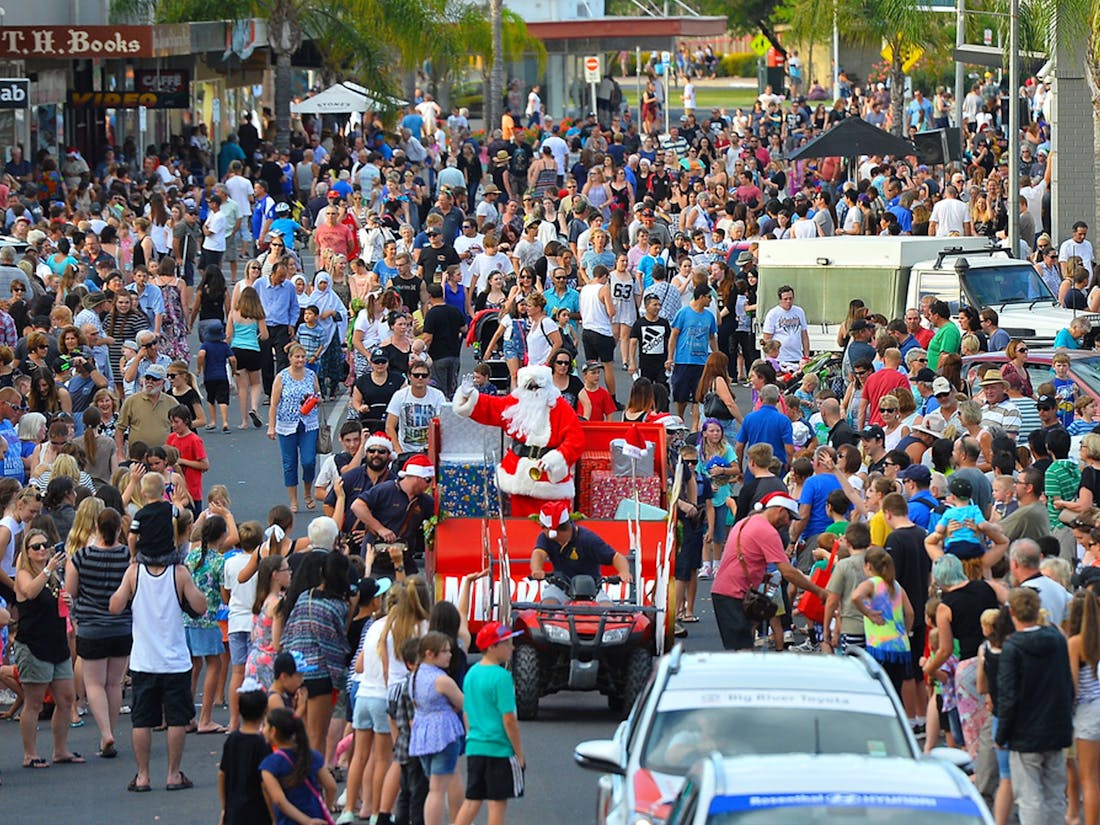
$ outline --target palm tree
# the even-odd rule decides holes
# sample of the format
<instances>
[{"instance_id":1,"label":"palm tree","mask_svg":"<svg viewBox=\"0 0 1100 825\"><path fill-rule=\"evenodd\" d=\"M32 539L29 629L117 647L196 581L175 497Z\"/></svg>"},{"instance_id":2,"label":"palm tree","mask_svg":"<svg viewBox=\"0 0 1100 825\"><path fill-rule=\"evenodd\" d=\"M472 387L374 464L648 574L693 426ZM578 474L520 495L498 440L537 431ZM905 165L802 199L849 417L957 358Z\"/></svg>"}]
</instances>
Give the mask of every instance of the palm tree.
<instances>
[{"instance_id":1,"label":"palm tree","mask_svg":"<svg viewBox=\"0 0 1100 825\"><path fill-rule=\"evenodd\" d=\"M504 85L502 0L489 0L491 35L491 66L489 74L489 91L484 106L486 134L491 135L492 131L500 121Z\"/></svg>"}]
</instances>

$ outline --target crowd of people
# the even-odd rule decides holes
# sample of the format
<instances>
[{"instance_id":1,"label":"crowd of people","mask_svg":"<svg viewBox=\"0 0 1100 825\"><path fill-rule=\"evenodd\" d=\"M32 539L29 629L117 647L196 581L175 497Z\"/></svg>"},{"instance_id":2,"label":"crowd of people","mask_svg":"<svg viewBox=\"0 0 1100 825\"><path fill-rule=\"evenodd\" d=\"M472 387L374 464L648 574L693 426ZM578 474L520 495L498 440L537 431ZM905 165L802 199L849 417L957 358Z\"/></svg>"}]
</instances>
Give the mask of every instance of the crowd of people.
<instances>
[{"instance_id":1,"label":"crowd of people","mask_svg":"<svg viewBox=\"0 0 1100 825\"><path fill-rule=\"evenodd\" d=\"M1000 88L988 77L963 105L966 162L939 170L901 158L866 157L849 173L839 161L787 161L791 149L850 116L884 126L889 91L849 86L831 109L766 91L749 111L687 112L661 134L649 88L639 111L555 121L534 89L510 86L504 119L477 142L465 115L420 94L391 128L297 121L290 146L275 146L249 113L216 152L202 128L141 152L131 139L89 162L72 146L58 159L11 146L0 190L5 229L17 242L0 248L0 621L7 626L0 680L15 696L27 769L85 761L66 741L88 711L99 730L98 758L115 759L118 715L130 711L136 772L127 790L148 792L151 733L167 730L169 791L192 787L181 767L186 733L230 733L221 762L226 823L267 821L269 800L277 822L322 821L337 799L333 774L348 773L339 821L471 822L483 800L495 825L522 788L523 753L507 671L510 630L490 623L477 636L480 664L467 669L469 590L485 571L466 575L458 604L435 601L418 568L435 472L428 457L430 423L457 391L464 357L481 393L508 393L523 365L549 365L556 389L585 420L660 421L680 435L682 539L676 561L676 635L696 622L697 580L709 578L724 646L786 648L804 631L806 651L865 646L893 678L915 728L994 757L986 727L1009 752L1022 821L1061 798L1061 749L1077 738L1068 802L1093 824L1100 809L1100 730L1092 720L1100 618L1087 575L1100 545L1094 398L1074 381L1064 354L1041 376L991 309L958 311L932 298L890 320L855 299L838 335L839 373L809 370L809 333L793 287L757 294L759 245L819 236L876 234L1005 235L1007 165L1021 165L1021 251L1068 307L1100 302L1086 225L1057 247L1049 235L1049 142L1044 83L1030 83L1020 158L1006 157ZM212 440L263 427L278 446L287 498L260 522L235 519L226 487L204 485ZM911 131L937 127L949 108L916 92L906 109ZM743 602L764 580L778 614L758 625ZM40 755L35 722L52 704L52 752ZM1068 350L1092 344L1083 318L1056 342ZM1040 713L1027 667L1048 655ZM325 402L347 405L347 419L331 434ZM305 538L292 535L299 504L313 515ZM984 366L963 358L986 351L1005 354ZM228 728L212 719L221 700L231 708ZM455 778L464 752L468 783Z\"/></svg>"}]
</instances>

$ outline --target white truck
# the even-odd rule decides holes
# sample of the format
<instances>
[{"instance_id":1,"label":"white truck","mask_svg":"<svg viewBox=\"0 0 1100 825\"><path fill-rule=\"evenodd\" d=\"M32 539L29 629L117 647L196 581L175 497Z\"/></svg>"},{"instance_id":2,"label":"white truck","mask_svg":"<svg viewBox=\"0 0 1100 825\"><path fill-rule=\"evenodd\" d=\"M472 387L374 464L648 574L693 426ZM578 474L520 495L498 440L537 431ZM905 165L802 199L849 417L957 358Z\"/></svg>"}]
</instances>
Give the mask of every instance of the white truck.
<instances>
[{"instance_id":1,"label":"white truck","mask_svg":"<svg viewBox=\"0 0 1100 825\"><path fill-rule=\"evenodd\" d=\"M777 304L777 287L788 284L795 288L796 304L806 312L812 351L837 350L836 331L846 317L850 300L860 297L871 310L890 319L903 317L907 307L918 307L922 298L928 295L947 302L955 316L960 306L996 309L1001 329L1038 346L1051 346L1056 335L1076 316L1085 315L1095 326L1100 323L1100 315L1064 309L1030 263L1013 257L979 237L932 238L913 236L843 237L763 241L759 248L758 318L762 321L768 310Z\"/></svg>"}]
</instances>

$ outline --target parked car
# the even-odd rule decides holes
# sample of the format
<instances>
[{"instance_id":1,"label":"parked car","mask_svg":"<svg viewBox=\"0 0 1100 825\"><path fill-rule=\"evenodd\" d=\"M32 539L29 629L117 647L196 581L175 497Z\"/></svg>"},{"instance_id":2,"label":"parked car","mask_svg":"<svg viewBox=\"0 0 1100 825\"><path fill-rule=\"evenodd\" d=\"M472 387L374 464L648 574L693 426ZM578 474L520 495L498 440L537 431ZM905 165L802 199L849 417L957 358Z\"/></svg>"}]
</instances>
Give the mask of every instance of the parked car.
<instances>
[{"instance_id":1,"label":"parked car","mask_svg":"<svg viewBox=\"0 0 1100 825\"><path fill-rule=\"evenodd\" d=\"M916 825L933 822L939 825L992 825L994 820L974 785L956 767L934 759L915 764L911 760L852 755L794 754L776 756L723 758L714 753L693 766L672 806L665 825L805 825L809 823Z\"/></svg>"},{"instance_id":2,"label":"parked car","mask_svg":"<svg viewBox=\"0 0 1100 825\"><path fill-rule=\"evenodd\" d=\"M881 667L862 650L851 649L848 656L773 654L746 652L686 652L679 646L660 660L642 694L612 739L583 741L575 748L574 759L579 766L599 772L596 821L601 825L644 825L662 822L692 763L712 752L733 756L796 752L815 753L847 753L914 760L924 758L908 724L904 708ZM966 752L943 748L933 753L961 765L969 763Z\"/></svg>"}]
</instances>

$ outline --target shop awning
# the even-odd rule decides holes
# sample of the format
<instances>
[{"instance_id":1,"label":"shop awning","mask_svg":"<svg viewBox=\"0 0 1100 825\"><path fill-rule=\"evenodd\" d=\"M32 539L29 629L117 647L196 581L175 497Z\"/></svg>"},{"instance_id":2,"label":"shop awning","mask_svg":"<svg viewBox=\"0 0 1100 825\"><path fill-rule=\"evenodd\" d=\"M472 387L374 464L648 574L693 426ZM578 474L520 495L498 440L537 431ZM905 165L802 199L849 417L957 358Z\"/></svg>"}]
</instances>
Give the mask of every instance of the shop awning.
<instances>
[{"instance_id":1,"label":"shop awning","mask_svg":"<svg viewBox=\"0 0 1100 825\"><path fill-rule=\"evenodd\" d=\"M336 84L317 94L291 105L291 112L297 114L348 114L397 108L408 105L407 101L383 95L376 95L360 85L350 81L345 81Z\"/></svg>"}]
</instances>

